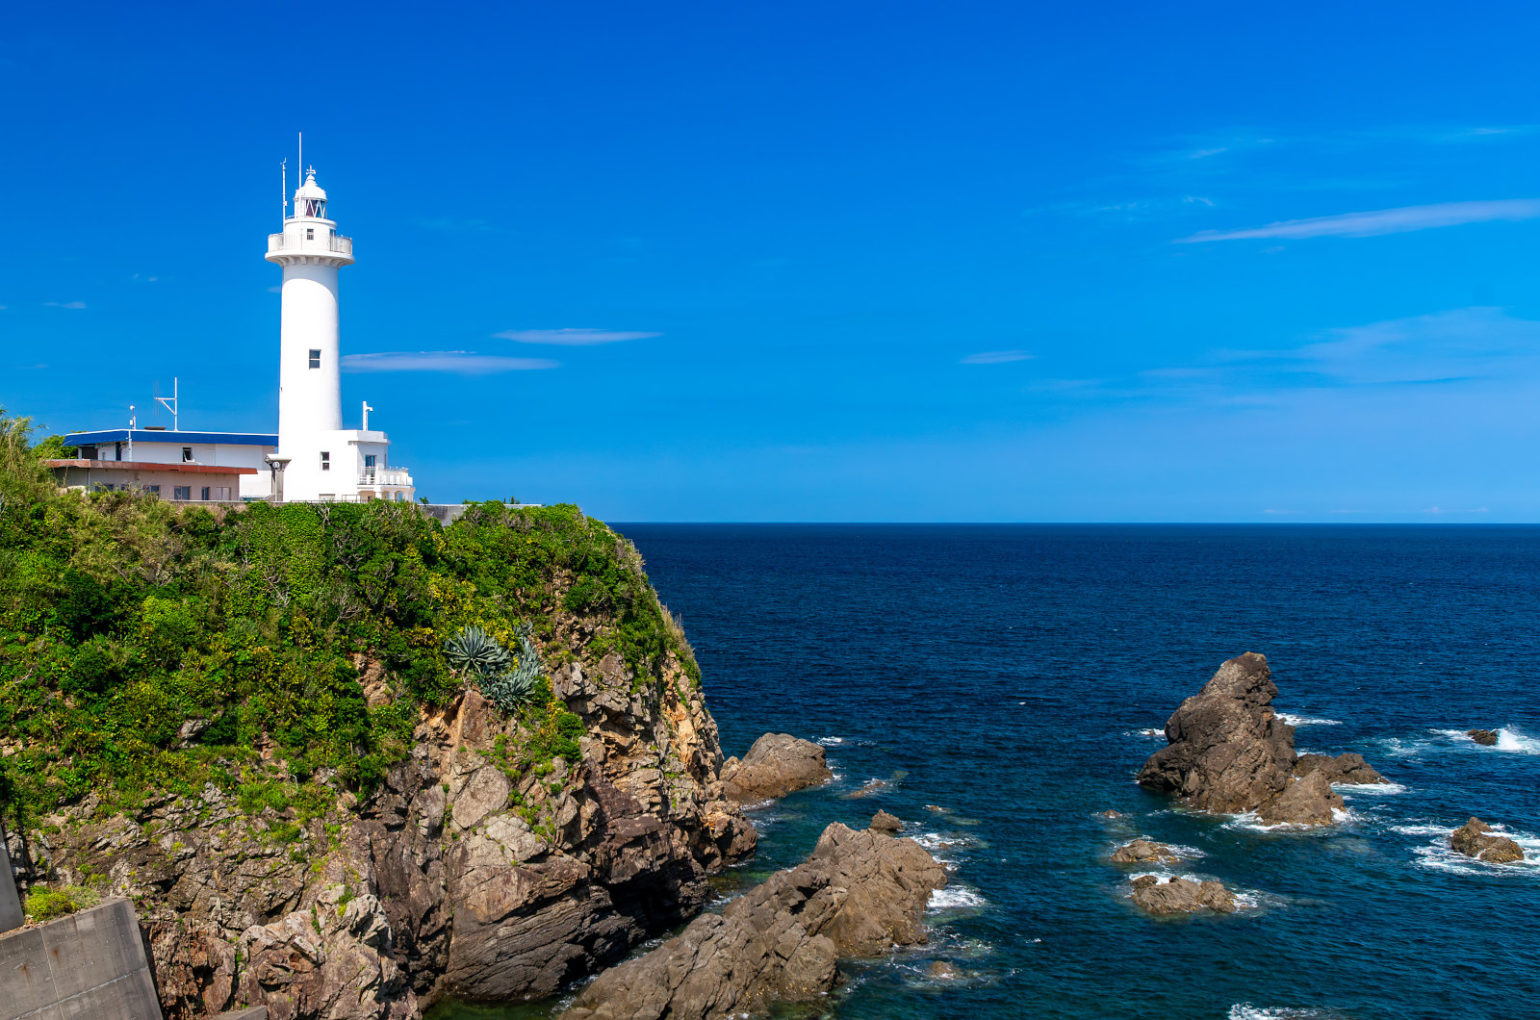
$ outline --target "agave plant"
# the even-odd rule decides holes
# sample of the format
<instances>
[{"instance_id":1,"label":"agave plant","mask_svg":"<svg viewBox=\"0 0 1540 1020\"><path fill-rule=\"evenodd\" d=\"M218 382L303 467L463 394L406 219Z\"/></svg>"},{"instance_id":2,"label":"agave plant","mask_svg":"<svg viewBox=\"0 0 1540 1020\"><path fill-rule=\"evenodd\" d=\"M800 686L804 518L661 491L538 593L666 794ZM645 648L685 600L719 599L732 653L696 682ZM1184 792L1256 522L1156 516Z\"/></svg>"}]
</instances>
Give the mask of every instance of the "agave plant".
<instances>
[{"instance_id":1,"label":"agave plant","mask_svg":"<svg viewBox=\"0 0 1540 1020\"><path fill-rule=\"evenodd\" d=\"M497 675L506 670L512 663L512 654L484 629L476 625L469 625L445 643L444 654L452 669L464 673L472 674L483 679Z\"/></svg>"},{"instance_id":2,"label":"agave plant","mask_svg":"<svg viewBox=\"0 0 1540 1020\"><path fill-rule=\"evenodd\" d=\"M539 653L533 643L527 625L517 628L518 648L517 657L483 629L472 624L445 644L444 653L452 668L476 677L478 688L499 708L509 712L530 697L540 676L541 664Z\"/></svg>"}]
</instances>

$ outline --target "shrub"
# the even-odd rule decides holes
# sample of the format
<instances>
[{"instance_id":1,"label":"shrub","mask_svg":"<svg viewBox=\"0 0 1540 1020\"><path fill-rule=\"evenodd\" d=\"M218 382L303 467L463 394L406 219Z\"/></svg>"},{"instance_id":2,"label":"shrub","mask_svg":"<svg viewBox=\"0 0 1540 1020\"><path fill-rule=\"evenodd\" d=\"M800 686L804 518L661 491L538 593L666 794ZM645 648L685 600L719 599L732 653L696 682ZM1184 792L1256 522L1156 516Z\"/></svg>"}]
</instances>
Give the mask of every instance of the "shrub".
<instances>
[{"instance_id":1,"label":"shrub","mask_svg":"<svg viewBox=\"0 0 1540 1020\"><path fill-rule=\"evenodd\" d=\"M78 886L65 886L55 889L33 889L27 896L25 910L27 919L34 923L41 923L86 909L97 904L100 899L99 894L89 888Z\"/></svg>"}]
</instances>

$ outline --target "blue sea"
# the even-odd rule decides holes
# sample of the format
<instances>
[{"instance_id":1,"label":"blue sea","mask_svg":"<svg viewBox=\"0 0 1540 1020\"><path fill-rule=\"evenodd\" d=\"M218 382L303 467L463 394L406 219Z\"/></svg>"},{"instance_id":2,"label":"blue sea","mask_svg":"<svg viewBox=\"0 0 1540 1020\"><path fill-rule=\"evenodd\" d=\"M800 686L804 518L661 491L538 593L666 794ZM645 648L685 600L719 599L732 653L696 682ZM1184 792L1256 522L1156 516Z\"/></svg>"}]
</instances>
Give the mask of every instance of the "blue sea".
<instances>
[{"instance_id":1,"label":"blue sea","mask_svg":"<svg viewBox=\"0 0 1540 1020\"><path fill-rule=\"evenodd\" d=\"M762 732L784 731L823 743L837 780L755 812L761 852L722 881L727 892L801 860L829 821L861 826L881 807L950 866L952 885L932 901L930 945L846 967L847 983L812 1016L938 1018L1540 1017L1540 528L1485 526L927 526L621 525L643 552L652 580L693 641L726 753L741 755ZM1330 832L1265 831L1244 818L1195 816L1133 782L1170 712L1227 658L1248 650L1266 654L1301 751L1359 751L1395 784L1383 790L1345 789L1350 816ZM1113 847L1140 834L1191 849L1193 861L1164 871L1220 879L1243 897L1237 914L1156 921L1127 900L1128 872L1106 862ZM1447 850L1447 834L1475 813L1519 840L1532 862L1511 867L1476 863ZM1462 735L1469 727L1501 728L1500 746L1483 749ZM948 961L961 976L931 978L932 962ZM1128 814L1121 822L1097 818L1107 808Z\"/></svg>"}]
</instances>

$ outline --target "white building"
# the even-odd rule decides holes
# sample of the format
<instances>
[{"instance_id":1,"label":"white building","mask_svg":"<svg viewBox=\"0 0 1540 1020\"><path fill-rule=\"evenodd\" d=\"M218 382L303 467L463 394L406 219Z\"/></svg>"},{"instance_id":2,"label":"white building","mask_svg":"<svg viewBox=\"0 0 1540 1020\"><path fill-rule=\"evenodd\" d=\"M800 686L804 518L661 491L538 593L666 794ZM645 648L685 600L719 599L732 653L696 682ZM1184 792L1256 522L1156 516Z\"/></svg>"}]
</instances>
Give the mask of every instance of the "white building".
<instances>
[{"instance_id":1,"label":"white building","mask_svg":"<svg viewBox=\"0 0 1540 1020\"><path fill-rule=\"evenodd\" d=\"M64 437L67 443L81 448L81 458L52 464L65 484L91 488L138 489L177 499L274 498L283 501L411 500L416 492L408 470L390 465L388 435L368 428L369 405L363 403L359 429L344 429L341 410L338 269L353 263L352 240L337 233L335 221L327 218L327 198L310 169L294 195L294 215L285 215L281 232L269 235L266 259L282 266L278 435L199 432L133 428L80 433ZM220 476L210 484L181 484L181 474Z\"/></svg>"}]
</instances>

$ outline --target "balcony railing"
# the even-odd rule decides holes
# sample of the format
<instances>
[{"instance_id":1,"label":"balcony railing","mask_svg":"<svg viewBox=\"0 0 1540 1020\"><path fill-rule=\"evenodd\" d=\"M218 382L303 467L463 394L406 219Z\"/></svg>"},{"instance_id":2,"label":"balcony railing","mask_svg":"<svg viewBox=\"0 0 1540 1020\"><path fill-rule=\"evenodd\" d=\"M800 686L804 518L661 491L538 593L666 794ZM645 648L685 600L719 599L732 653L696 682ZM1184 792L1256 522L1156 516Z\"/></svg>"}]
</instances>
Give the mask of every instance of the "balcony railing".
<instances>
[{"instance_id":1,"label":"balcony railing","mask_svg":"<svg viewBox=\"0 0 1540 1020\"><path fill-rule=\"evenodd\" d=\"M350 237L334 234L325 239L306 239L281 233L269 234L268 252L291 251L298 253L325 251L330 251L351 257L353 253L353 241Z\"/></svg>"},{"instance_id":2,"label":"balcony railing","mask_svg":"<svg viewBox=\"0 0 1540 1020\"><path fill-rule=\"evenodd\" d=\"M359 478L359 485L365 487L385 486L394 487L409 487L413 484L408 468L377 468L375 469L366 469Z\"/></svg>"}]
</instances>

